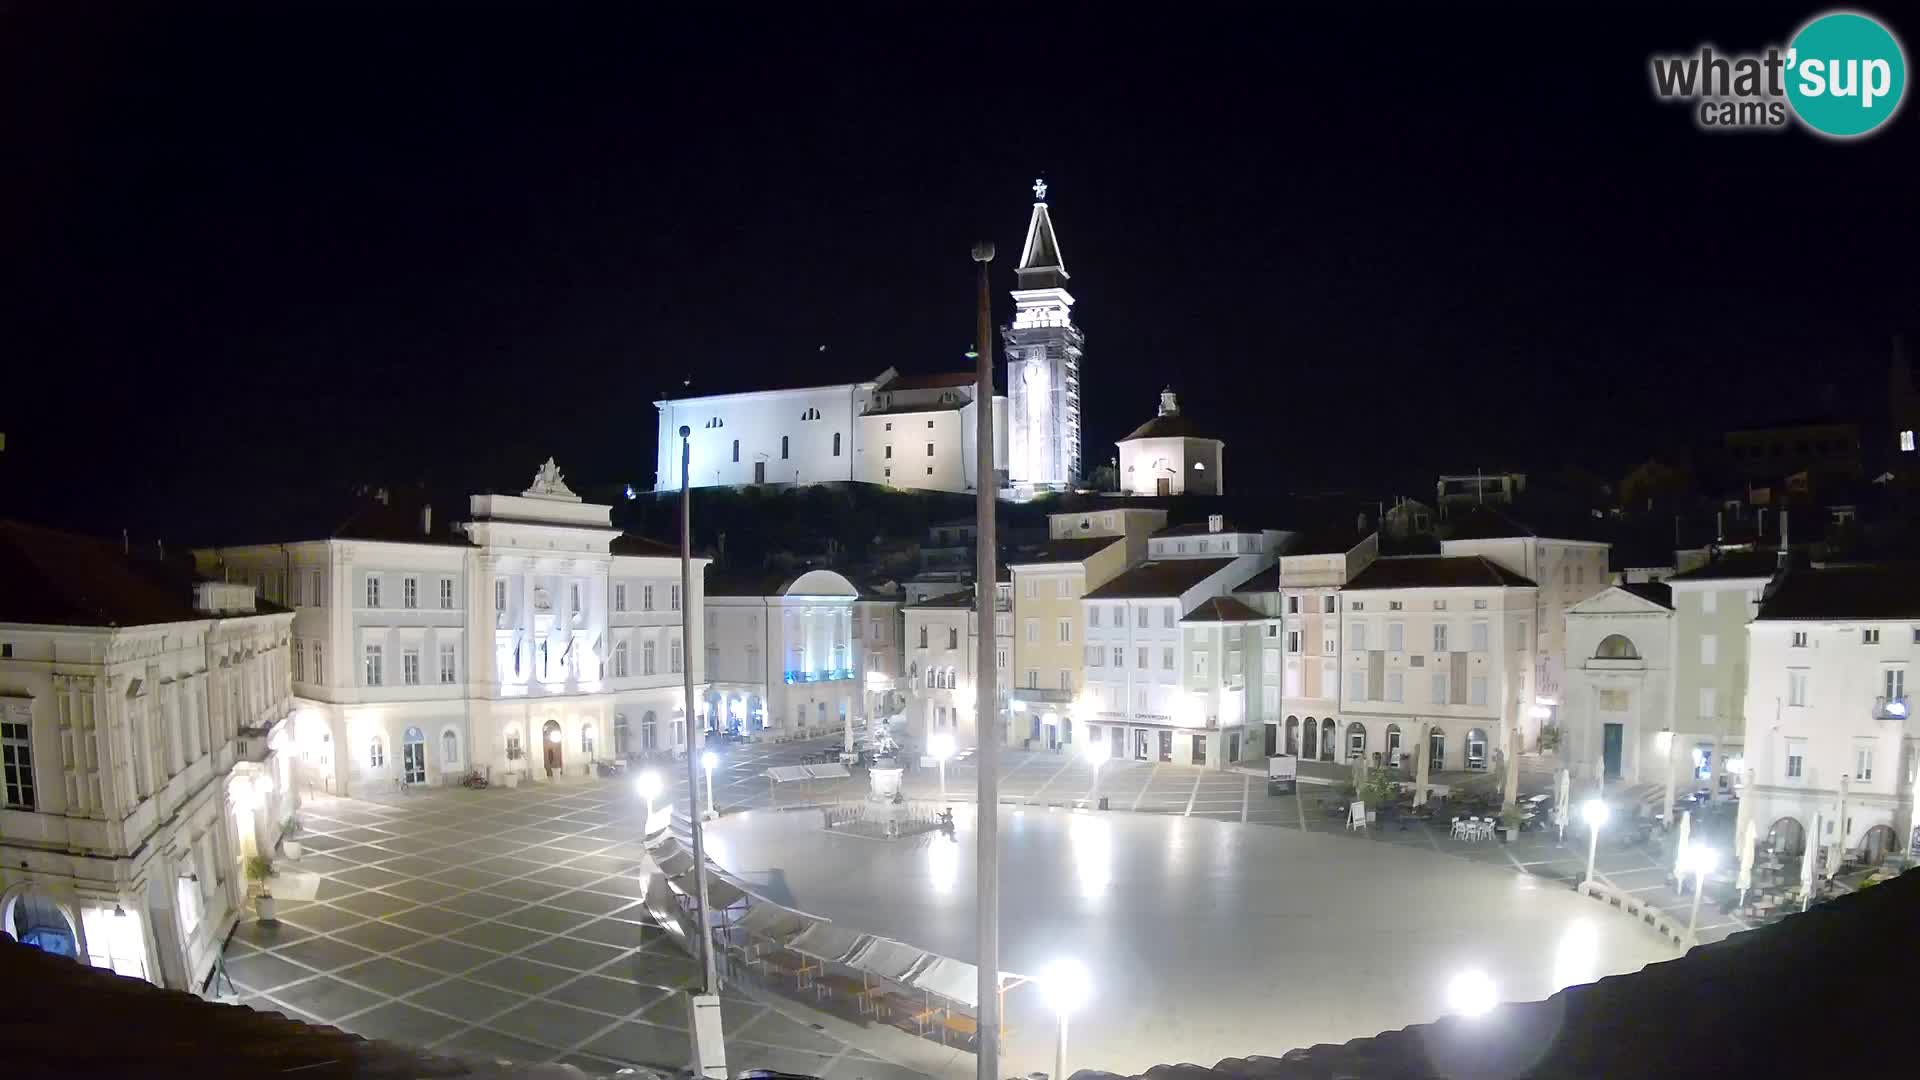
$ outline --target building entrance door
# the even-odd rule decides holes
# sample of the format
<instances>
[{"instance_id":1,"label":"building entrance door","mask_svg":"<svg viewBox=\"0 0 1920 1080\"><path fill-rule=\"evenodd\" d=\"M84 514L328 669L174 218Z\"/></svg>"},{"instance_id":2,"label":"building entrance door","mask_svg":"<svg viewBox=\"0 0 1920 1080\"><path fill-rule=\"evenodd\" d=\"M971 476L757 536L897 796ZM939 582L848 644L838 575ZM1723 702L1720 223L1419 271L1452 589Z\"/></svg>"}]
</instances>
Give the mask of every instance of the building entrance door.
<instances>
[{"instance_id":1,"label":"building entrance door","mask_svg":"<svg viewBox=\"0 0 1920 1080\"><path fill-rule=\"evenodd\" d=\"M1148 745L1148 732L1144 730L1135 730L1135 760L1145 761L1149 758Z\"/></svg>"},{"instance_id":2,"label":"building entrance door","mask_svg":"<svg viewBox=\"0 0 1920 1080\"><path fill-rule=\"evenodd\" d=\"M1621 776L1623 739L1624 726L1619 723L1605 723L1603 727L1603 766L1605 778L1609 780L1618 780Z\"/></svg>"},{"instance_id":3,"label":"building entrance door","mask_svg":"<svg viewBox=\"0 0 1920 1080\"><path fill-rule=\"evenodd\" d=\"M1123 727L1116 725L1110 729L1110 756L1117 760L1124 759L1125 755L1125 731Z\"/></svg>"},{"instance_id":4,"label":"building entrance door","mask_svg":"<svg viewBox=\"0 0 1920 1080\"><path fill-rule=\"evenodd\" d=\"M1169 731L1160 731L1159 736L1159 761L1170 763L1173 759L1173 733Z\"/></svg>"},{"instance_id":5,"label":"building entrance door","mask_svg":"<svg viewBox=\"0 0 1920 1080\"><path fill-rule=\"evenodd\" d=\"M408 785L425 783L426 778L426 766L423 734L418 727L410 727L404 732L403 745L403 781Z\"/></svg>"},{"instance_id":6,"label":"building entrance door","mask_svg":"<svg viewBox=\"0 0 1920 1080\"><path fill-rule=\"evenodd\" d=\"M1265 735L1264 752L1266 756L1271 757L1277 755L1278 732L1279 728L1277 722L1270 722L1264 725Z\"/></svg>"},{"instance_id":7,"label":"building entrance door","mask_svg":"<svg viewBox=\"0 0 1920 1080\"><path fill-rule=\"evenodd\" d=\"M1156 494L1162 496L1169 496L1172 494L1171 489L1171 478L1167 477L1158 477L1156 480Z\"/></svg>"},{"instance_id":8,"label":"building entrance door","mask_svg":"<svg viewBox=\"0 0 1920 1080\"><path fill-rule=\"evenodd\" d=\"M546 774L551 777L563 770L561 727L555 720L548 720L542 730L542 741Z\"/></svg>"},{"instance_id":9,"label":"building entrance door","mask_svg":"<svg viewBox=\"0 0 1920 1080\"><path fill-rule=\"evenodd\" d=\"M764 484L766 481L766 462L757 460L754 464L754 484Z\"/></svg>"}]
</instances>

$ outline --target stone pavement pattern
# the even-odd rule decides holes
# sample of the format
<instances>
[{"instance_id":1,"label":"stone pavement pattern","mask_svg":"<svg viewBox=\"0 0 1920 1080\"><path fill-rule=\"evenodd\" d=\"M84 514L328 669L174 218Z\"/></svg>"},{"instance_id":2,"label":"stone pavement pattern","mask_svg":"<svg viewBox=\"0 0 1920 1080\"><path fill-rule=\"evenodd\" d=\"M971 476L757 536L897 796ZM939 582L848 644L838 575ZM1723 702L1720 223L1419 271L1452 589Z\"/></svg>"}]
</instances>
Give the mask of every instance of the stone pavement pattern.
<instances>
[{"instance_id":1,"label":"stone pavement pattern","mask_svg":"<svg viewBox=\"0 0 1920 1080\"><path fill-rule=\"evenodd\" d=\"M639 810L625 785L594 783L475 792L454 788L376 802L320 798L303 808L305 856L280 863L281 874L314 873L318 880L312 902L281 900L278 926L244 921L228 947L225 965L245 1004L366 1036L426 1047L437 1053L530 1063L566 1062L599 1074L631 1064L681 1069L690 1055L682 990L698 983L698 968L642 913L636 877ZM730 1064L735 1068L769 1068L842 1080L903 1080L916 1074L872 1057L745 994L723 994Z\"/></svg>"}]
</instances>

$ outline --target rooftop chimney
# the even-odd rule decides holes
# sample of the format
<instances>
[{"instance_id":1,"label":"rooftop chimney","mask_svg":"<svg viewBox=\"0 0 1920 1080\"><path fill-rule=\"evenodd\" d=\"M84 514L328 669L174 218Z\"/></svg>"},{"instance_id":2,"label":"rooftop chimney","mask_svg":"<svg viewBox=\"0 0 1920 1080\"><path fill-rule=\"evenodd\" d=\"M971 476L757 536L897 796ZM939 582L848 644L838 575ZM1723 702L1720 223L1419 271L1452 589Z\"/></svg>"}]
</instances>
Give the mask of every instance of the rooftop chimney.
<instances>
[{"instance_id":1,"label":"rooftop chimney","mask_svg":"<svg viewBox=\"0 0 1920 1080\"><path fill-rule=\"evenodd\" d=\"M1218 533L1222 531L1224 526L1224 519L1223 515L1217 514L1209 515L1207 522L1209 533Z\"/></svg>"},{"instance_id":2,"label":"rooftop chimney","mask_svg":"<svg viewBox=\"0 0 1920 1080\"><path fill-rule=\"evenodd\" d=\"M420 517L420 523L421 533L426 536L432 536L432 508L430 504L422 506Z\"/></svg>"},{"instance_id":3,"label":"rooftop chimney","mask_svg":"<svg viewBox=\"0 0 1920 1080\"><path fill-rule=\"evenodd\" d=\"M1175 394L1169 386L1161 391L1158 415L1163 416L1170 416L1179 414Z\"/></svg>"}]
</instances>

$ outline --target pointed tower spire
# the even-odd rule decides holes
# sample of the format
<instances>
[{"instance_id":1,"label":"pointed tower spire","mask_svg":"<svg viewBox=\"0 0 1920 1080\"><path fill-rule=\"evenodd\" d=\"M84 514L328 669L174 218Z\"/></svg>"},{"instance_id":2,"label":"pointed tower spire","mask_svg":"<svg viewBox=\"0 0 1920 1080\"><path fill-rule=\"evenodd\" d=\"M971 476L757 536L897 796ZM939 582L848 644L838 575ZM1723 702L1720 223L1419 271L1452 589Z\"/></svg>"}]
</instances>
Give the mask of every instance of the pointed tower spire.
<instances>
[{"instance_id":1,"label":"pointed tower spire","mask_svg":"<svg viewBox=\"0 0 1920 1080\"><path fill-rule=\"evenodd\" d=\"M1065 269L1046 200L1048 187L1044 180L1036 178L1033 185L1035 199L1021 259L1016 268L1021 289L1061 288L1070 276Z\"/></svg>"}]
</instances>

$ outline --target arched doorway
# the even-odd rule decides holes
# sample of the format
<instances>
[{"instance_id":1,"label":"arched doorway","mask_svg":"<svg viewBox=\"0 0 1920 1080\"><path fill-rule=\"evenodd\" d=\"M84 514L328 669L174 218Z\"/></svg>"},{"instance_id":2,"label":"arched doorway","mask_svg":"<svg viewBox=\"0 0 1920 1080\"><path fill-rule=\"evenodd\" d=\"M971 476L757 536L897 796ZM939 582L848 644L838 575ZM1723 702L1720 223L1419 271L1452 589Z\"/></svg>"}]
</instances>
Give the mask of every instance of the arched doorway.
<instances>
[{"instance_id":1,"label":"arched doorway","mask_svg":"<svg viewBox=\"0 0 1920 1080\"><path fill-rule=\"evenodd\" d=\"M658 738L657 715L655 711L649 710L643 714L641 728L641 739L640 746L643 751L652 751L658 748Z\"/></svg>"},{"instance_id":2,"label":"arched doorway","mask_svg":"<svg viewBox=\"0 0 1920 1080\"><path fill-rule=\"evenodd\" d=\"M1861 849L1861 860L1870 866L1879 866L1895 849L1896 837L1890 826L1882 824L1869 829L1863 838Z\"/></svg>"},{"instance_id":3,"label":"arched doorway","mask_svg":"<svg viewBox=\"0 0 1920 1080\"><path fill-rule=\"evenodd\" d=\"M1484 729L1473 728L1466 735L1466 767L1470 769L1483 770L1487 767L1487 737Z\"/></svg>"},{"instance_id":4,"label":"arched doorway","mask_svg":"<svg viewBox=\"0 0 1920 1080\"><path fill-rule=\"evenodd\" d=\"M18 942L52 954L75 959L79 957L78 941L73 926L59 905L44 893L34 889L27 889L7 902L4 913L4 927Z\"/></svg>"},{"instance_id":5,"label":"arched doorway","mask_svg":"<svg viewBox=\"0 0 1920 1080\"><path fill-rule=\"evenodd\" d=\"M403 782L410 785L424 783L426 779L426 757L423 733L419 727L408 727L403 734Z\"/></svg>"},{"instance_id":6,"label":"arched doorway","mask_svg":"<svg viewBox=\"0 0 1920 1080\"><path fill-rule=\"evenodd\" d=\"M761 731L766 729L766 714L765 703L758 694L750 695L747 700L747 720L746 731Z\"/></svg>"},{"instance_id":7,"label":"arched doorway","mask_svg":"<svg viewBox=\"0 0 1920 1080\"><path fill-rule=\"evenodd\" d=\"M595 725L590 722L582 723L581 732L581 747L583 755L590 764L596 760L596 736Z\"/></svg>"},{"instance_id":8,"label":"arched doorway","mask_svg":"<svg viewBox=\"0 0 1920 1080\"><path fill-rule=\"evenodd\" d=\"M1309 716L1305 718L1302 730L1302 736L1300 756L1309 760L1317 758L1318 725L1314 717Z\"/></svg>"},{"instance_id":9,"label":"arched doorway","mask_svg":"<svg viewBox=\"0 0 1920 1080\"><path fill-rule=\"evenodd\" d=\"M630 740L630 732L629 723L624 713L615 713L613 735L614 745L613 750L615 758L624 759L629 752Z\"/></svg>"},{"instance_id":10,"label":"arched doorway","mask_svg":"<svg viewBox=\"0 0 1920 1080\"><path fill-rule=\"evenodd\" d=\"M459 737L458 733L452 728L446 728L442 734L442 767L444 773L458 768L462 762Z\"/></svg>"},{"instance_id":11,"label":"arched doorway","mask_svg":"<svg viewBox=\"0 0 1920 1080\"><path fill-rule=\"evenodd\" d=\"M1300 752L1300 719L1296 716L1291 715L1286 718L1285 725L1285 754L1296 757Z\"/></svg>"},{"instance_id":12,"label":"arched doorway","mask_svg":"<svg viewBox=\"0 0 1920 1080\"><path fill-rule=\"evenodd\" d=\"M1398 767L1403 748L1403 736L1400 727L1396 724L1388 724L1385 734L1386 738L1385 761L1389 767Z\"/></svg>"},{"instance_id":13,"label":"arched doorway","mask_svg":"<svg viewBox=\"0 0 1920 1080\"><path fill-rule=\"evenodd\" d=\"M1774 822L1768 830L1767 842L1779 856L1798 856L1805 851L1805 829L1799 821L1792 817L1782 817Z\"/></svg>"},{"instance_id":14,"label":"arched doorway","mask_svg":"<svg viewBox=\"0 0 1920 1080\"><path fill-rule=\"evenodd\" d=\"M1596 648L1595 659L1624 660L1639 659L1639 655L1631 640L1620 634L1612 634L1603 639Z\"/></svg>"},{"instance_id":15,"label":"arched doorway","mask_svg":"<svg viewBox=\"0 0 1920 1080\"><path fill-rule=\"evenodd\" d=\"M542 727L542 740L545 772L548 777L556 776L563 768L563 737L561 727L557 721L550 719Z\"/></svg>"},{"instance_id":16,"label":"arched doorway","mask_svg":"<svg viewBox=\"0 0 1920 1080\"><path fill-rule=\"evenodd\" d=\"M1357 721L1351 721L1347 727L1346 732L1347 739L1346 758L1349 762L1362 759L1366 753L1367 739L1365 726Z\"/></svg>"},{"instance_id":17,"label":"arched doorway","mask_svg":"<svg viewBox=\"0 0 1920 1080\"><path fill-rule=\"evenodd\" d=\"M1443 730L1436 727L1429 732L1428 739L1428 760L1430 772L1437 772L1444 769L1446 736Z\"/></svg>"},{"instance_id":18,"label":"arched doorway","mask_svg":"<svg viewBox=\"0 0 1920 1080\"><path fill-rule=\"evenodd\" d=\"M1330 762L1335 760L1336 723L1332 717L1321 720L1320 741L1320 760Z\"/></svg>"}]
</instances>

